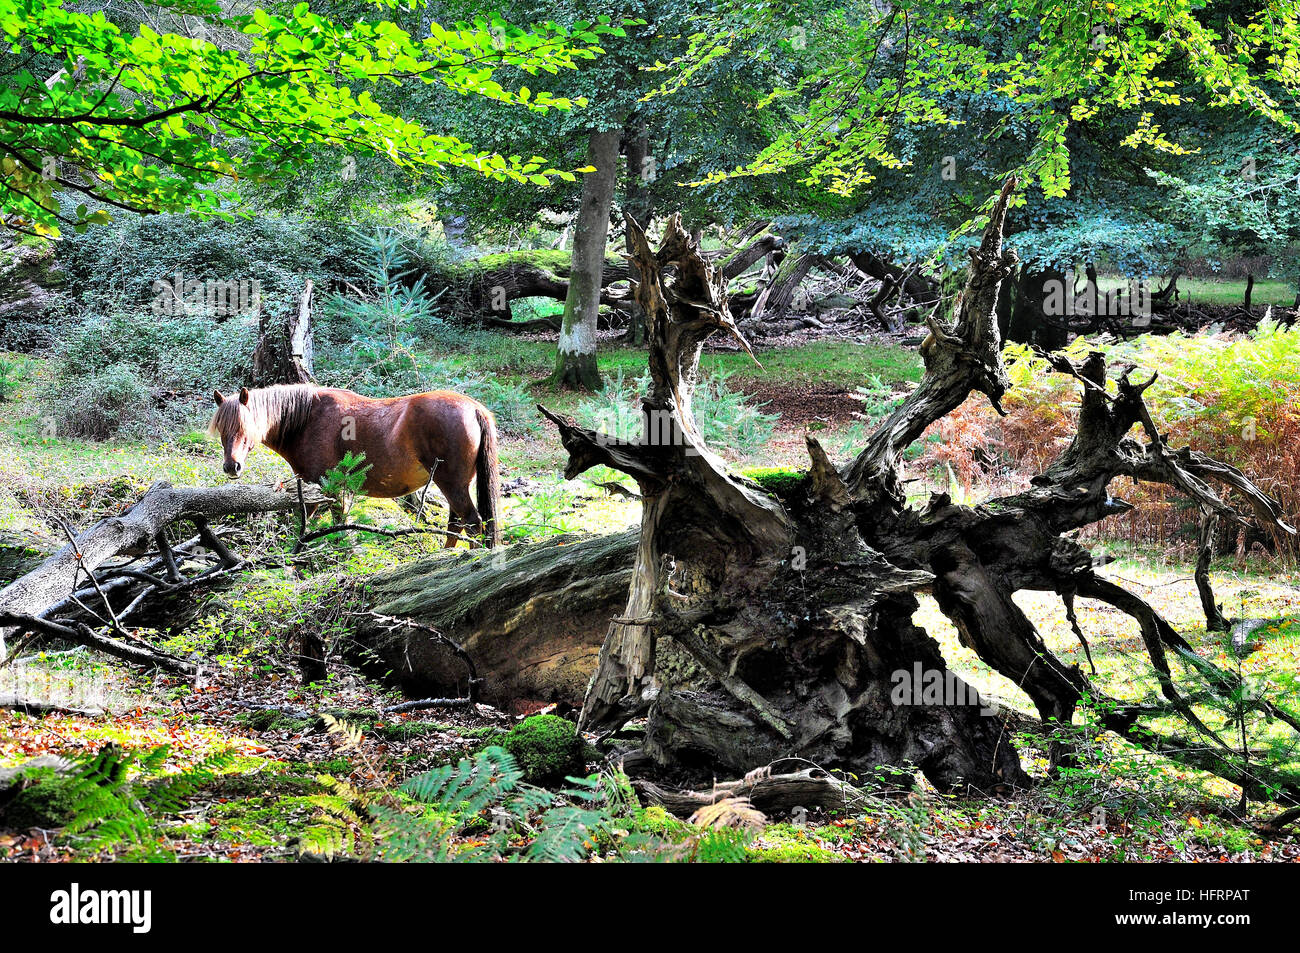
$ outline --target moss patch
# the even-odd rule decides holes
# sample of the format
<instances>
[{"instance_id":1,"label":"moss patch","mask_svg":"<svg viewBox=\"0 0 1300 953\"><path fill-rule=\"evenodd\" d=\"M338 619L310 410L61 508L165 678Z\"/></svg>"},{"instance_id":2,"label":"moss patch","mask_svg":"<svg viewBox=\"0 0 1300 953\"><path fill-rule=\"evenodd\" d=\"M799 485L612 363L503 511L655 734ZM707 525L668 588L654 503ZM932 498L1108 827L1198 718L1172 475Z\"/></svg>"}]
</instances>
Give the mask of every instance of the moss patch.
<instances>
[{"instance_id":1,"label":"moss patch","mask_svg":"<svg viewBox=\"0 0 1300 953\"><path fill-rule=\"evenodd\" d=\"M553 715L537 715L525 719L496 742L513 756L524 773L526 781L536 784L561 784L567 776L575 776L585 774L585 744L572 723Z\"/></svg>"},{"instance_id":2,"label":"moss patch","mask_svg":"<svg viewBox=\"0 0 1300 953\"><path fill-rule=\"evenodd\" d=\"M47 769L38 769L27 776L26 785L8 804L0 808L0 822L6 827L17 830L26 830L34 827L45 828L58 828L67 824L75 816L77 778L69 776L60 776Z\"/></svg>"},{"instance_id":3,"label":"moss patch","mask_svg":"<svg viewBox=\"0 0 1300 953\"><path fill-rule=\"evenodd\" d=\"M789 498L803 483L807 476L806 472L784 467L754 467L742 471L743 475L757 484L768 493L782 499Z\"/></svg>"},{"instance_id":4,"label":"moss patch","mask_svg":"<svg viewBox=\"0 0 1300 953\"><path fill-rule=\"evenodd\" d=\"M783 824L766 827L762 833L746 850L749 861L756 863L836 863L845 861L843 857L817 844L805 829Z\"/></svg>"}]
</instances>

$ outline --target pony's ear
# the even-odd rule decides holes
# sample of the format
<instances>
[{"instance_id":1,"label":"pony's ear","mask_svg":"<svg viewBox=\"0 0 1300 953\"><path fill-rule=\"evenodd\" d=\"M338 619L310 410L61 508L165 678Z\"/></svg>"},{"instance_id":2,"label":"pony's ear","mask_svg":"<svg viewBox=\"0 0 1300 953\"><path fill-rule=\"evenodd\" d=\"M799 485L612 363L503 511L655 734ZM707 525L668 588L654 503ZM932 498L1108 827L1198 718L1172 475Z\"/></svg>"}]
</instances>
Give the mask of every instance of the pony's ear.
<instances>
[{"instance_id":1,"label":"pony's ear","mask_svg":"<svg viewBox=\"0 0 1300 953\"><path fill-rule=\"evenodd\" d=\"M214 403L219 406L224 402L224 398L219 390L214 390L213 395Z\"/></svg>"},{"instance_id":2,"label":"pony's ear","mask_svg":"<svg viewBox=\"0 0 1300 953\"><path fill-rule=\"evenodd\" d=\"M240 389L239 399L242 404L247 405L249 402L249 389L245 387Z\"/></svg>"}]
</instances>

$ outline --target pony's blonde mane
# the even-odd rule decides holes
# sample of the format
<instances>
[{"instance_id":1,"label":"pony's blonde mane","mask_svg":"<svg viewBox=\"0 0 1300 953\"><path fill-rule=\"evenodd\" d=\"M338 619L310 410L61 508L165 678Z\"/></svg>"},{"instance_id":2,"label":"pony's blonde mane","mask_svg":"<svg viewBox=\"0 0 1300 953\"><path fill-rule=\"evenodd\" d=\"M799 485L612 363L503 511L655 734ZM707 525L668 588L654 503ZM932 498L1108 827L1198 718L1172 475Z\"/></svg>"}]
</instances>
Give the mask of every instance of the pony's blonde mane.
<instances>
[{"instance_id":1,"label":"pony's blonde mane","mask_svg":"<svg viewBox=\"0 0 1300 953\"><path fill-rule=\"evenodd\" d=\"M305 427L308 421L316 388L308 384L280 385L250 390L247 406L250 422L244 429L247 436L255 441L280 444L298 435ZM239 427L241 402L237 395L227 398L216 408L208 428L210 434L221 437L229 428Z\"/></svg>"}]
</instances>

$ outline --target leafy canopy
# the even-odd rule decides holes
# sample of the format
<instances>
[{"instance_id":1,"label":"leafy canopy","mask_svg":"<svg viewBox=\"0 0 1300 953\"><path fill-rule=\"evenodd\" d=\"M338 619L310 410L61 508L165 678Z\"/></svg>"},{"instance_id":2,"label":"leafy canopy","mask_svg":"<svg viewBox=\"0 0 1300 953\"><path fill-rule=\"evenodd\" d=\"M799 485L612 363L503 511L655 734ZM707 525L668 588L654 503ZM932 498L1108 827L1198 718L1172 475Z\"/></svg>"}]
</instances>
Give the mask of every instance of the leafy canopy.
<instances>
[{"instance_id":1,"label":"leafy canopy","mask_svg":"<svg viewBox=\"0 0 1300 953\"><path fill-rule=\"evenodd\" d=\"M548 167L545 159L480 152L458 137L436 133L379 106L367 88L377 83L421 82L538 112L584 104L521 84L508 86L496 77L502 66L531 75L554 73L601 54L600 36L623 33L606 20L520 29L494 17L445 28L435 23L418 39L388 20L344 25L322 18L301 2L284 16L258 9L247 15L227 15L216 0L161 0L154 9L201 19L196 37L158 32L145 21L125 29L102 12L84 13L66 8L61 0L0 0L0 21L8 51L0 54L0 72L9 73L0 95L0 224L45 236L107 220L109 207L137 211L192 211L221 214L236 197L233 186L239 179L270 180L313 160L323 146L383 157L407 169L469 168L491 178L548 184L553 176L569 179L573 173ZM105 207L66 209L58 196L67 190ZM370 0L375 8L396 8L397 0Z\"/></svg>"},{"instance_id":2,"label":"leafy canopy","mask_svg":"<svg viewBox=\"0 0 1300 953\"><path fill-rule=\"evenodd\" d=\"M896 152L898 131L915 125L958 126L946 102L993 94L1008 97L1019 106L1017 118L1030 141L1027 152L1013 170L1038 182L1047 198L1064 196L1070 186L1069 127L1104 112L1109 115L1118 145L1178 154L1184 149L1160 128L1155 109L1193 100L1208 108L1241 107L1291 132L1298 131L1294 98L1300 87L1300 30L1291 0L1228 4L1203 0L987 0L979 5L955 0L903 0L889 4L859 3L829 14L817 0L800 0L778 7L730 0L694 38L691 50L674 65L661 93L690 80L691 70L740 46L737 40L776 21L788 24L785 45L805 49L813 67L793 86L772 91L769 102L795 98L803 104L795 122L750 162L703 181L802 168L805 180L846 196L872 182L880 169L898 169L906 161Z\"/></svg>"}]
</instances>

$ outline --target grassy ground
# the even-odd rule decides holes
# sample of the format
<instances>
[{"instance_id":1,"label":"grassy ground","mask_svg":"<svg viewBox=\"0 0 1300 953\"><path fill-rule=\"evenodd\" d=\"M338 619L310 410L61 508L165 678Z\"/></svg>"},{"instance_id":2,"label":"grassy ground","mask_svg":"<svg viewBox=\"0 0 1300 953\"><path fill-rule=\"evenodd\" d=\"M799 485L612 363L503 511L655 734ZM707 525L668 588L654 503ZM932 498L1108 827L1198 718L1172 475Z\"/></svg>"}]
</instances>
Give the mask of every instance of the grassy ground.
<instances>
[{"instance_id":1,"label":"grassy ground","mask_svg":"<svg viewBox=\"0 0 1300 953\"><path fill-rule=\"evenodd\" d=\"M732 460L749 466L803 463L802 434L808 415L780 405L803 394L841 396L830 403L821 425L830 430L828 446L836 446L851 429L857 404L846 395L856 386L874 381L886 387L903 387L920 379L920 363L914 351L882 340L865 346L849 341L830 339L795 348L756 351L761 367L740 350L711 350L700 362L704 374L726 373L730 386L772 403L768 410L783 414L775 446L753 455L731 453ZM29 359L30 375L8 403L0 403L0 451L9 469L45 487L74 486L126 476L145 484L164 478L179 485L218 485L224 478L220 471L220 448L205 431L207 407L197 408L192 428L163 441L116 440L101 442L58 436L38 397L48 370L44 361ZM585 396L577 392L553 388L547 381L554 357L554 342L496 337L490 349L465 349L437 355L452 366L525 384L536 401L560 413L572 413ZM503 437L502 459L507 471L549 481L563 468L565 454L553 430L534 414L534 434ZM597 360L603 376L634 378L645 372L644 351L611 345L602 349ZM244 480L281 480L290 474L285 463L261 447L250 455ZM14 513L0 505L0 530ZM791 447L800 455L792 460Z\"/></svg>"},{"instance_id":2,"label":"grassy ground","mask_svg":"<svg viewBox=\"0 0 1300 953\"><path fill-rule=\"evenodd\" d=\"M1182 301L1217 306L1238 306L1243 303L1246 284L1246 279L1222 279L1181 276L1178 283ZM1297 291L1294 282L1281 279L1257 279L1252 291L1252 305L1263 306L1270 304L1289 308L1294 305ZM1111 292L1128 287L1128 279L1112 275L1103 275L1098 277L1100 289Z\"/></svg>"},{"instance_id":3,"label":"grassy ground","mask_svg":"<svg viewBox=\"0 0 1300 953\"><path fill-rule=\"evenodd\" d=\"M140 843L97 844L66 829L66 815L0 823L0 859L45 861L148 854L180 860L291 860L320 847L320 829L339 817L339 784L390 792L401 780L479 749L511 722L498 712L382 715L396 695L338 662L321 686L302 685L289 651L301 631L324 617L334 581L429 553L437 541L366 543L328 555L307 575L287 568L258 570L208 600L200 619L166 643L174 653L194 653L211 667L201 683L134 673L80 651L38 656L0 671L0 692L11 691L98 714L0 712L0 769L42 754L81 755L111 743L141 754L167 745L160 772L184 776L227 751L174 809L163 810ZM1243 815L1229 786L1088 730L1083 718L1071 731L1081 753L1079 769L1050 778L1043 776L1045 737L1029 734L1014 739L1040 787L1002 800L953 799L926 788L906 796L883 796L864 808L767 821L744 841L742 858L756 862L1047 860L1293 860L1300 854L1295 837L1267 838L1258 827L1274 806L1252 805ZM43 368L0 408L0 529L42 530L57 541L51 518L58 513L81 525L115 510L156 479L203 486L221 482L218 448L197 428L164 442L89 442L48 436L37 397ZM899 393L920 376L915 354L891 345L826 341L802 347L760 352L761 370L740 352L710 351L703 362L781 415L774 441L743 464L799 465L804 431L812 428L831 450L851 444L863 425L847 392L858 385ZM555 475L564 455L549 431L505 439L506 476L526 478L528 491L510 499L505 521L529 536L567 530L607 531L636 521L637 504L607 496L586 480L565 484ZM1231 614L1278 620L1262 631L1242 668L1264 691L1290 694L1300 657L1300 580L1279 571L1265 575L1227 563L1216 567L1219 596ZM1189 569L1151 553L1119 551L1103 572L1149 599L1206 657L1230 664L1221 640L1205 631ZM1118 697L1142 698L1154 690L1135 624L1111 609L1083 603L1078 610L1102 687ZM489 352L450 354L466 366L526 381L540 403L571 411L580 398L545 385L553 343L506 339ZM982 692L1014 708L1030 710L1024 693L976 660L929 599L916 617L941 643L945 656ZM652 809L624 807L617 833L593 846L597 854L618 855L626 838L649 832L671 844L688 844L699 832ZM1054 594L1022 593L1016 597L1056 653L1086 668L1089 664ZM602 373L636 375L642 366L639 351L608 347L600 358ZM338 852L363 855L376 831L348 820ZM284 478L285 464L264 449L250 457L250 479ZM318 712L334 713L358 729L354 742L317 719ZM367 503L380 519L403 519L389 504ZM472 823L455 835L459 845L481 842Z\"/></svg>"}]
</instances>

